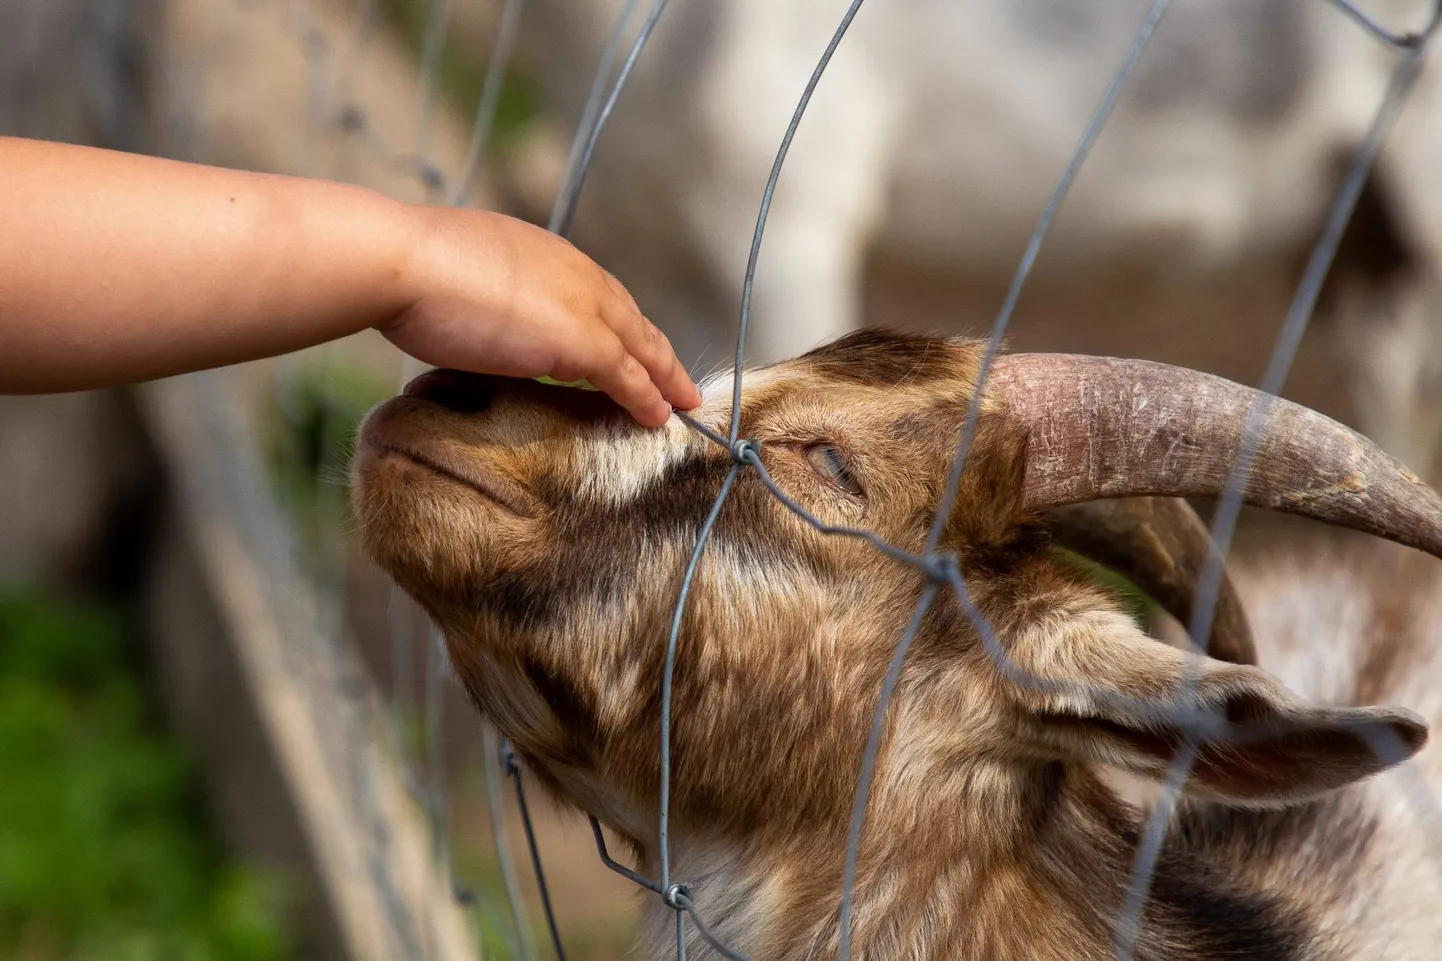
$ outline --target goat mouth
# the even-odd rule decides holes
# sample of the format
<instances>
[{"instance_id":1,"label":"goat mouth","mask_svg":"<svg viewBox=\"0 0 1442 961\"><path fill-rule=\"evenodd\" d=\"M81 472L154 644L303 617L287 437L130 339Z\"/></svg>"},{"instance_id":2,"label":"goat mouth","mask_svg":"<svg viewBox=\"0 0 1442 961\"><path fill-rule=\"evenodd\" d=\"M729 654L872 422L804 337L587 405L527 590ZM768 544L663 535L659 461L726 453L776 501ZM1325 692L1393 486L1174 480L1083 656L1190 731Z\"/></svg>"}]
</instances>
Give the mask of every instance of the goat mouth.
<instances>
[{"instance_id":1,"label":"goat mouth","mask_svg":"<svg viewBox=\"0 0 1442 961\"><path fill-rule=\"evenodd\" d=\"M470 466L444 462L440 459L409 446L386 444L377 452L382 457L389 455L398 457L445 479L468 488L512 514L525 519L534 519L535 511L524 496L508 483Z\"/></svg>"}]
</instances>

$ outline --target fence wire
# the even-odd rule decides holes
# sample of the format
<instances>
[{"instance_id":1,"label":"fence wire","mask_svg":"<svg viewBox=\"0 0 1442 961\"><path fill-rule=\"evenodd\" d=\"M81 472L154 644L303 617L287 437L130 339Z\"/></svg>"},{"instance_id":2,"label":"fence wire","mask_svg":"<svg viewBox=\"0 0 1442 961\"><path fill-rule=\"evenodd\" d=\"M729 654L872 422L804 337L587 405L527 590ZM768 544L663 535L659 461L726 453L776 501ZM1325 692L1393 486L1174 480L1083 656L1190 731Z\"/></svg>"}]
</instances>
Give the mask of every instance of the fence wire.
<instances>
[{"instance_id":1,"label":"fence wire","mask_svg":"<svg viewBox=\"0 0 1442 961\"><path fill-rule=\"evenodd\" d=\"M851 921L857 861L872 780L886 714L911 643L940 591L948 588L977 631L995 667L1011 680L1046 690L1051 684L1012 665L989 622L972 601L956 557L938 550L946 517L957 495L975 430L982 396L997 353L1045 239L1069 191L1173 0L1156 0L1145 17L1045 205L1024 252L988 338L947 483L920 557L910 556L868 531L827 526L796 504L768 477L756 443L739 437L745 352L753 288L769 210L790 148L815 89L864 1L852 0L798 100L765 185L743 283L728 436L722 437L682 413L678 415L691 427L729 451L734 464L700 530L685 571L668 638L662 684L660 747L661 773L658 842L659 880L649 879L615 862L607 853L599 825L592 819L599 854L608 867L658 896L675 913L677 958L686 957L685 919L690 918L704 943L727 958L742 959L744 955L715 937L685 882L673 881L670 868L671 700L679 631L696 570L714 525L741 471L750 467L781 503L822 534L865 538L889 556L922 570L928 581L895 650L876 703L860 770L846 846L838 937L840 958L851 958ZM1243 437L1210 530L1219 550L1208 553L1189 634L1205 647L1223 574L1223 564L1242 505L1243 492L1270 413L1270 399L1280 392L1367 177L1381 149L1386 134L1420 70L1424 53L1442 18L1442 1L1435 4L1426 22L1416 32L1398 33L1386 28L1348 0L1328 0L1375 39L1401 52L1368 132L1329 211L1323 233L1315 245L1261 384L1262 396L1248 415ZM1154 705L1177 721L1185 736L1141 837L1116 933L1114 953L1119 960L1132 958L1141 915L1163 837L1206 730L1205 707L1198 698L1198 677L1183 677L1183 704L1171 700ZM608 108L589 132L585 148L573 155L565 183L572 193L557 205L571 212L551 224L564 235L569 231L577 196ZM1414 782L1411 801L1435 818L1442 810L1428 789ZM1401 741L1370 745L1382 759L1404 757ZM659 0L627 63L633 62L666 1ZM613 106L627 74L624 70L606 103ZM1236 738L1249 736L1244 724Z\"/></svg>"},{"instance_id":2,"label":"fence wire","mask_svg":"<svg viewBox=\"0 0 1442 961\"><path fill-rule=\"evenodd\" d=\"M890 545L871 531L827 525L800 507L769 477L763 445L739 436L744 367L753 288L772 200L808 104L864 2L851 0L800 96L764 187L742 287L729 428L724 435L678 413L692 428L727 451L733 463L691 550L667 639L659 721L660 770L656 879L645 876L610 857L599 822L590 818L598 857L610 869L653 895L674 912L678 960L698 941L729 959L746 957L717 938L693 887L673 873L671 853L672 693L680 628L693 580L717 519L740 477L749 470L789 510L822 534L863 539L894 560L921 571L926 580L911 618L899 637L874 707L848 827L837 937L839 957L850 959L857 864L885 718L907 654L928 610L948 593L972 623L997 670L1014 682L1052 691L1055 682L1031 675L1010 660L993 627L972 601L958 558L939 549L943 525L962 481L988 376L1045 239L1070 189L1173 0L1154 0L1043 208L989 333L970 407L960 429L951 471L920 555ZM505 73L523 12L523 0L505 0L461 167L449 173L436 154L434 128L441 66L452 24L453 0L426 0L413 143L398 150L377 132L365 105L355 99L356 75L378 28L380 0L356 0L344 49L337 50L316 24L309 0L282 0L308 66L311 127L305 136L339 133L362 147L379 165L411 175L432 201L467 204L482 173ZM1280 392L1362 188L1442 22L1442 0L1435 0L1426 21L1405 32L1379 23L1349 0L1325 1L1379 43L1395 50L1396 64L1370 128L1327 215L1260 385L1264 395L1248 414L1244 436L1210 529L1218 550L1208 553L1189 634L1205 646L1247 478L1270 413L1270 396ZM509 951L526 960L537 956L502 813L501 778L509 779L520 813L549 938L557 958L565 956L524 786L525 770L510 746L487 731L479 733L493 836L508 905L508 922L494 916L472 887L455 880L453 896L503 933ZM443 746L443 700L449 670L439 637L427 638L424 681L413 674L415 635L410 604L397 592L392 599L392 693L396 717L407 718L418 700L425 723L425 767L410 782L433 819L438 864L453 872ZM627 0L601 54L550 218L550 229L569 236L586 178L608 120L669 2L653 0L617 71L616 62L639 5ZM1151 705L1173 716L1185 739L1142 833L1115 937L1114 956L1130 959L1163 838L1212 717L1197 697L1197 677L1189 677L1184 700ZM1442 808L1423 782L1413 781L1408 802L1442 824ZM1378 756L1396 756L1400 745L1377 743ZM239 9L254 3L232 0Z\"/></svg>"},{"instance_id":3,"label":"fence wire","mask_svg":"<svg viewBox=\"0 0 1442 961\"><path fill-rule=\"evenodd\" d=\"M790 148L812 96L863 3L852 0L798 100L764 188L742 287L729 431L723 436L681 413L677 416L729 453L734 463L700 530L685 571L667 642L661 701L657 879L647 878L610 857L599 822L590 819L599 857L607 867L652 893L675 912L677 958L686 957L688 919L701 942L728 959L745 956L715 936L690 886L672 875L670 813L672 691L680 627L694 576L720 512L743 471L752 470L782 504L822 534L861 538L894 559L923 571L927 580L910 620L897 645L877 699L859 774L847 839L837 937L839 956L850 959L856 867L886 714L910 646L928 610L946 590L972 622L997 670L1012 681L1047 691L1055 686L1012 663L989 622L972 601L957 558L938 550L944 522L964 474L982 395L996 356L1047 235L1069 191L1173 0L1156 0L1147 13L1039 216L988 337L972 402L961 428L952 468L920 556L883 542L874 532L826 525L795 503L769 478L759 446L739 435L746 344L753 288L768 214ZM1210 553L1200 581L1190 635L1205 644L1246 482L1270 412L1269 396L1280 392L1366 177L1416 76L1442 14L1442 1L1416 30L1400 32L1383 25L1348 0L1326 0L1367 34L1398 52L1396 66L1372 124L1333 203L1290 308L1261 385L1264 396L1248 414L1243 439L1210 530L1219 550ZM343 82L320 120L357 137L390 166L412 172L431 197L466 203L486 152L486 141L521 10L521 0L507 0L476 112L465 167L451 182L429 152L429 127L436 104L437 73L450 22L450 0L427 0L421 59L422 79L414 150L395 153L371 132L363 105L347 102ZM606 124L669 1L654 1L614 79L610 76L638 2L627 0L603 51L575 136L548 226L565 237L571 232L585 179ZM1153 706L1169 713L1184 731L1184 741L1141 836L1116 934L1115 957L1130 959L1161 844L1210 719L1204 704L1171 701ZM425 793L437 825L438 855L449 868L439 722L442 664L431 644L424 695L430 777ZM488 779L495 764L513 783L554 952L565 957L525 794L523 768L503 740L485 760ZM516 951L523 958L535 957L499 811L500 797L493 779L489 789L496 849L502 858ZM375 0L364 0L355 13L357 51L375 20ZM1412 784L1411 801L1434 817L1442 810L1423 783ZM408 663L405 631L396 631L396 664ZM1376 744L1379 756L1396 756L1401 745ZM1198 677L1184 682L1184 696L1195 701ZM457 884L457 899L474 901L474 892ZM314 32L301 38L316 50Z\"/></svg>"}]
</instances>

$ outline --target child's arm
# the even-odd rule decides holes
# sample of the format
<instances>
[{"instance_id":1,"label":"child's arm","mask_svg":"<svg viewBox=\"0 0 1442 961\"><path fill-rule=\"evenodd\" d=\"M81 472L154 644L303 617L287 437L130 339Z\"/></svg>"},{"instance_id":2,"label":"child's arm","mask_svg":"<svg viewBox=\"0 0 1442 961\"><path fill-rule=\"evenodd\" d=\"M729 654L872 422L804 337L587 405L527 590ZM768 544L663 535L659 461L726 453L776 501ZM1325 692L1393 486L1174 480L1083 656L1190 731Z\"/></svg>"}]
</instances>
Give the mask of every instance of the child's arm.
<instances>
[{"instance_id":1,"label":"child's arm","mask_svg":"<svg viewBox=\"0 0 1442 961\"><path fill-rule=\"evenodd\" d=\"M0 137L0 393L51 392L116 385L284 353L375 327L406 352L429 364L514 376L590 380L651 427L666 421L670 404L689 410L700 398L663 335L644 318L621 284L571 245L546 231L492 212L405 205L365 189L318 181L242 172L67 145Z\"/></svg>"}]
</instances>

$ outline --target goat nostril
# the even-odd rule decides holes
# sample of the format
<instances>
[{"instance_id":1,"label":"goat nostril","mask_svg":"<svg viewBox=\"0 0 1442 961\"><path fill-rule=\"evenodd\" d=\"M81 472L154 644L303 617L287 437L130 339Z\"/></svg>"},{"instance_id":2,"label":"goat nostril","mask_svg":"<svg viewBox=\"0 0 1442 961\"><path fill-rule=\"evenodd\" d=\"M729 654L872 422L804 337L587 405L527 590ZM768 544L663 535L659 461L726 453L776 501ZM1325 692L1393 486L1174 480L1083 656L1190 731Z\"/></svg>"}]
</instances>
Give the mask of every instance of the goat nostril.
<instances>
[{"instance_id":1,"label":"goat nostril","mask_svg":"<svg viewBox=\"0 0 1442 961\"><path fill-rule=\"evenodd\" d=\"M422 374L405 386L404 394L429 400L455 412L465 414L479 413L489 406L495 395L495 384L491 376L450 369L435 369Z\"/></svg>"}]
</instances>

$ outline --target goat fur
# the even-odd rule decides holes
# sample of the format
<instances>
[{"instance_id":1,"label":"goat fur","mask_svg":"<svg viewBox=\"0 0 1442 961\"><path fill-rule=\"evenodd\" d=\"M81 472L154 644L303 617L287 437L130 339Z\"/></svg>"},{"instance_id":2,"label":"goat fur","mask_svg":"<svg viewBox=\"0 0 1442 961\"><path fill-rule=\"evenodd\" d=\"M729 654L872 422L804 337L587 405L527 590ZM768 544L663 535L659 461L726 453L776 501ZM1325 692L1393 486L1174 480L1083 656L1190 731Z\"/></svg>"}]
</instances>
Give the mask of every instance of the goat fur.
<instances>
[{"instance_id":1,"label":"goat fur","mask_svg":"<svg viewBox=\"0 0 1442 961\"><path fill-rule=\"evenodd\" d=\"M1023 506L1025 442L995 394L984 395L966 480L942 536L1010 661L1042 687L1008 679L951 597L939 599L921 623L886 719L858 867L853 936L858 958L1108 958L1141 818L1102 775L1115 768L1147 781L1163 777L1183 735L1169 713L1137 705L1169 703L1185 670L1194 672L1201 701L1254 738L1205 742L1152 884L1135 958L1431 958L1442 930L1435 908L1440 864L1417 838L1436 830L1436 811L1406 803L1436 786L1436 754L1367 781L1422 747L1427 728L1410 710L1349 706L1397 699L1435 719L1439 700L1424 684L1442 611L1415 605L1439 572L1423 567L1416 590L1369 600L1371 566L1275 563L1257 581L1258 635L1270 643L1259 668L1198 658L1147 637L1112 598L1054 552L1043 520ZM445 634L456 672L478 707L518 747L529 772L565 803L593 814L628 843L642 872L656 872L660 690L665 644L684 566L702 520L732 466L728 454L678 422L646 432L599 395L523 382L464 377L446 389L467 396L459 406L419 388L374 410L360 431L354 493L368 551L430 614ZM877 690L925 578L861 542L816 533L744 470L720 514L681 623L673 699L672 866L721 938L756 960L834 957L846 831ZM740 421L778 485L826 523L865 526L906 550L920 551L976 378L979 344L865 331L746 377ZM657 960L673 949L670 909L649 903L640 954ZM708 382L697 418L722 430L729 416L730 378ZM818 443L840 451L863 493L838 485L810 455ZM1266 671L1272 661L1309 701Z\"/></svg>"}]
</instances>

